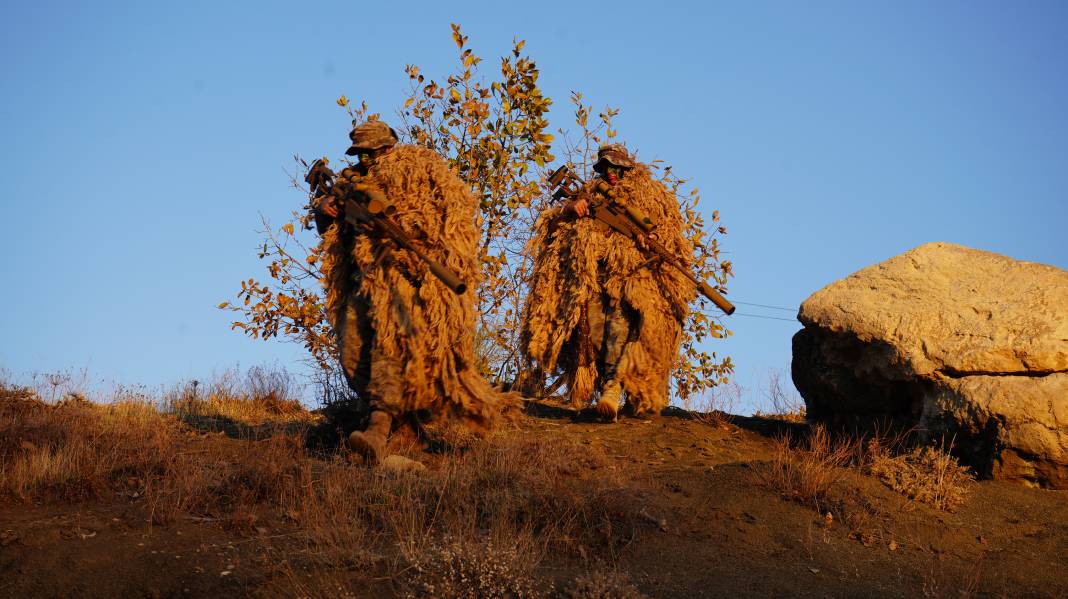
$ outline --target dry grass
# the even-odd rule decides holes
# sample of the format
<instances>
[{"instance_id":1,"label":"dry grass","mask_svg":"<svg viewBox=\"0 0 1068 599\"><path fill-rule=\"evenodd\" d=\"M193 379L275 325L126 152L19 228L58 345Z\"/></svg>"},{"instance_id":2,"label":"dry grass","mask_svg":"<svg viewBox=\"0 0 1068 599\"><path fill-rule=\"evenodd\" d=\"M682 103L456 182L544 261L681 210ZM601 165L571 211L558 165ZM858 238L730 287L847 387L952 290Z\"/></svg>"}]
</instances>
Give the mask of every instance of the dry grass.
<instances>
[{"instance_id":1,"label":"dry grass","mask_svg":"<svg viewBox=\"0 0 1068 599\"><path fill-rule=\"evenodd\" d=\"M766 380L765 387L762 392L767 410L758 410L754 412L754 416L768 419L779 420L792 423L804 423L807 419L805 403L796 390L790 382L784 382L785 376L782 371L773 369L769 371Z\"/></svg>"},{"instance_id":2,"label":"dry grass","mask_svg":"<svg viewBox=\"0 0 1068 599\"><path fill-rule=\"evenodd\" d=\"M398 592L419 596L469 597L476 596L537 596L548 591L533 584L533 571L550 550L570 552L600 544L611 531L613 493L597 484L575 482L567 476L580 449L569 444L550 445L512 437L501 437L471 445L465 452L439 456L424 474L395 475L350 466L342 462L321 464L306 489L283 507L300 522L301 570L315 572L311 582L291 575L280 593L312 594L356 586L349 568L385 570L398 581Z\"/></svg>"},{"instance_id":3,"label":"dry grass","mask_svg":"<svg viewBox=\"0 0 1068 599\"><path fill-rule=\"evenodd\" d=\"M683 400L683 408L689 412L695 420L714 427L721 428L731 423L731 415L739 404L743 393L742 387L734 381L730 381L723 385L706 389L696 397L688 397Z\"/></svg>"},{"instance_id":4,"label":"dry grass","mask_svg":"<svg viewBox=\"0 0 1068 599\"><path fill-rule=\"evenodd\" d=\"M833 438L826 428L820 425L814 425L807 436L795 442L791 435L781 436L777 441L772 460L758 467L756 471L757 476L764 485L790 499L813 507L822 513L833 503L829 498L829 491L846 473L845 467L857 460L859 442L850 438Z\"/></svg>"},{"instance_id":5,"label":"dry grass","mask_svg":"<svg viewBox=\"0 0 1068 599\"><path fill-rule=\"evenodd\" d=\"M960 465L956 459L947 452L932 447L917 447L906 453L895 455L876 439L868 443L867 461L870 474L885 483L892 489L914 500L931 505L940 510L953 511L964 502L974 478L968 468Z\"/></svg>"},{"instance_id":6,"label":"dry grass","mask_svg":"<svg viewBox=\"0 0 1068 599\"><path fill-rule=\"evenodd\" d=\"M125 488L158 472L173 450L176 427L173 421L159 414L151 405L133 402L99 406L83 401L69 401L54 405L46 404L24 390L0 385L0 495L25 500L53 498L79 500L99 496L109 488Z\"/></svg>"},{"instance_id":7,"label":"dry grass","mask_svg":"<svg viewBox=\"0 0 1068 599\"><path fill-rule=\"evenodd\" d=\"M564 595L570 599L648 599L648 596L644 594L633 585L626 574L618 571L601 569L576 578L568 588Z\"/></svg>"},{"instance_id":8,"label":"dry grass","mask_svg":"<svg viewBox=\"0 0 1068 599\"><path fill-rule=\"evenodd\" d=\"M239 423L249 427L268 423L313 422L318 418L306 409L295 397L294 385L290 375L284 371L254 367L248 371L243 381L236 371L227 371L206 385L194 380L169 393L164 402L168 410L184 421L202 426L214 423L222 430L227 424Z\"/></svg>"},{"instance_id":9,"label":"dry grass","mask_svg":"<svg viewBox=\"0 0 1068 599\"><path fill-rule=\"evenodd\" d=\"M613 532L632 527L621 490L574 478L578 462L608 462L606 457L574 443L547 444L518 434L488 439L451 438L443 454L420 456L429 468L418 474L402 474L354 465L345 453L313 454L306 449L302 435L277 432L267 439L237 438L202 433L188 424L189 411L159 410L149 402L127 402L105 405L79 400L55 405L40 401L33 391L0 385L0 501L82 501L115 493L143 510L150 523L165 524L187 519L215 522L239 534L259 535L270 529L272 540L264 540L280 564L270 591L282 596L345 595L346 590L365 588L371 579L390 580L393 592L415 596L458 597L481 596L542 596L553 589L533 574L548 553L593 554L613 541ZM208 407L231 418L259 419L265 414L255 395L233 390ZM168 406L201 406L187 397ZM285 412L300 420L308 414L303 409Z\"/></svg>"},{"instance_id":10,"label":"dry grass","mask_svg":"<svg viewBox=\"0 0 1068 599\"><path fill-rule=\"evenodd\" d=\"M964 502L975 477L950 454L932 447L908 447L909 431L894 435L876 434L865 442L861 438L846 436L833 437L822 425L815 425L799 442L787 435L776 442L773 459L756 472L765 485L790 499L816 507L822 513L827 508L843 502L830 499L829 491L852 467L877 478L887 486L915 501L928 504L951 512ZM853 498L849 504L863 504L860 498Z\"/></svg>"}]
</instances>

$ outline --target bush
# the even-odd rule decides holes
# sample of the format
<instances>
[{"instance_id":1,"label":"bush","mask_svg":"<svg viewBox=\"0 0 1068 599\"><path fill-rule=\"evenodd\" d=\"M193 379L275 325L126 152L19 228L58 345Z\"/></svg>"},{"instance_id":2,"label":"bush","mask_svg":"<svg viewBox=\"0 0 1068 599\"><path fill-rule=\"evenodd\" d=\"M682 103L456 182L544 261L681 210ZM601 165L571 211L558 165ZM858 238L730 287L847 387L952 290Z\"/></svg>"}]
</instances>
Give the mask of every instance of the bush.
<instances>
[{"instance_id":1,"label":"bush","mask_svg":"<svg viewBox=\"0 0 1068 599\"><path fill-rule=\"evenodd\" d=\"M567 590L566 595L569 599L647 599L648 596L642 593L631 583L629 577L624 573L612 570L599 570L577 578Z\"/></svg>"},{"instance_id":2,"label":"bush","mask_svg":"<svg viewBox=\"0 0 1068 599\"><path fill-rule=\"evenodd\" d=\"M466 539L448 538L441 542L430 545L412 562L411 587L408 597L426 597L446 599L463 599L477 597L507 597L516 599L546 596L546 591L538 590L531 576L532 564L527 554L531 549L513 545L501 546L493 542L485 542L479 539Z\"/></svg>"},{"instance_id":3,"label":"bush","mask_svg":"<svg viewBox=\"0 0 1068 599\"><path fill-rule=\"evenodd\" d=\"M816 425L810 429L808 436L795 445L791 435L782 436L777 441L772 460L757 467L757 475L764 485L789 499L814 507L823 514L831 503L827 495L831 487L846 474L844 468L854 461L858 453L858 444L855 440L846 438L834 439L824 426Z\"/></svg>"},{"instance_id":4,"label":"bush","mask_svg":"<svg viewBox=\"0 0 1068 599\"><path fill-rule=\"evenodd\" d=\"M868 469L870 473L896 491L914 500L931 505L941 510L953 511L963 503L974 478L967 467L961 466L955 458L948 453L939 449L928 447L913 448L910 452L894 456L875 440L868 445Z\"/></svg>"}]
</instances>

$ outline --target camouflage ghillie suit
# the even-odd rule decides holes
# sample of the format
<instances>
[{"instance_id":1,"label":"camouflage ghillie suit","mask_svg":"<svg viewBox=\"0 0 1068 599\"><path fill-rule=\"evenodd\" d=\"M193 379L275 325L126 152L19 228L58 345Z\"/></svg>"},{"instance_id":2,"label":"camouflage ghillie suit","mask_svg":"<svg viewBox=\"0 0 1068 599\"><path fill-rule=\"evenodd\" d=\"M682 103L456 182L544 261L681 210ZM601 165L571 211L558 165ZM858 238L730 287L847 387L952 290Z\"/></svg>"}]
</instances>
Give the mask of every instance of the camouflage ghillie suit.
<instances>
[{"instance_id":1,"label":"camouflage ghillie suit","mask_svg":"<svg viewBox=\"0 0 1068 599\"><path fill-rule=\"evenodd\" d=\"M459 296L428 272L427 265L409 251L329 215L321 200L315 216L322 238L322 266L326 290L326 312L337 337L343 370L351 387L370 402L372 420L367 431L353 433L348 442L353 449L379 459L392 422L411 415L423 423L441 416L457 418L479 433L489 429L515 400L493 389L477 372L474 341L476 295L471 289ZM389 218L411 237L415 245L457 274L473 289L481 275L477 254L477 203L468 188L437 154L418 146L395 145L396 135L386 124L377 121L363 124L353 130L351 154L360 154L360 164L344 169L336 179L335 190L356 183L377 188L397 209Z\"/></svg>"},{"instance_id":2,"label":"camouflage ghillie suit","mask_svg":"<svg viewBox=\"0 0 1068 599\"><path fill-rule=\"evenodd\" d=\"M534 265L523 317L521 343L524 354L546 373L562 370L572 403L580 407L588 406L599 391L598 410L606 420L615 420L622 396L626 401L626 410L636 416L656 415L668 403L669 377L682 340L682 327L696 293L693 285L674 268L651 261L639 244L578 213L573 203L543 211L528 250L533 256ZM652 219L656 238L671 252L690 264L693 246L682 234L684 225L675 196L651 176L648 167L635 163L621 146L607 146L600 149L595 170L612 186L617 202L631 206ZM593 194L594 181L590 181L575 199Z\"/></svg>"}]
</instances>

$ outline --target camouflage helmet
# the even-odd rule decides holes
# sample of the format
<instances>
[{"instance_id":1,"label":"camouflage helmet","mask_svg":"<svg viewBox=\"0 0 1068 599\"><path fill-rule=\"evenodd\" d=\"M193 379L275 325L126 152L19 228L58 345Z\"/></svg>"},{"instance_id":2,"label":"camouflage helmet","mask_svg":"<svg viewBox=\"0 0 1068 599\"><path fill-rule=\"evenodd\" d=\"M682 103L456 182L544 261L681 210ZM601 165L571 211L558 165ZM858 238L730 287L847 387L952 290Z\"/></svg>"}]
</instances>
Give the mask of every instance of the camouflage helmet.
<instances>
[{"instance_id":1,"label":"camouflage helmet","mask_svg":"<svg viewBox=\"0 0 1068 599\"><path fill-rule=\"evenodd\" d=\"M368 151L382 148L391 147L397 143L398 138L394 130L382 121L367 121L353 128L349 135L352 142L351 146L345 153L350 156L358 154L362 151Z\"/></svg>"},{"instance_id":2,"label":"camouflage helmet","mask_svg":"<svg viewBox=\"0 0 1068 599\"><path fill-rule=\"evenodd\" d=\"M622 144L612 144L600 147L597 154L598 158L592 169L598 173L603 174L607 166L611 165L626 169L631 169L636 166L635 162Z\"/></svg>"}]
</instances>

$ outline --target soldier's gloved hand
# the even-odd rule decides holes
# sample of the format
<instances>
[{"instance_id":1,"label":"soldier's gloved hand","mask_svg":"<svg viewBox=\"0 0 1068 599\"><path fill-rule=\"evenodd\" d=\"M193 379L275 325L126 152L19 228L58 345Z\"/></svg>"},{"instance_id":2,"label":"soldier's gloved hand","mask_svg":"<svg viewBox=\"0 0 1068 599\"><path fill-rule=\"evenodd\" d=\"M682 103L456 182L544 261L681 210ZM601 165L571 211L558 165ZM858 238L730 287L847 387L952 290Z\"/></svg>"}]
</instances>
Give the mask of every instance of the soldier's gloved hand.
<instances>
[{"instance_id":1,"label":"soldier's gloved hand","mask_svg":"<svg viewBox=\"0 0 1068 599\"><path fill-rule=\"evenodd\" d=\"M657 236L655 232L652 232L647 235L639 234L636 239L639 246L644 250L648 250L648 240L656 240Z\"/></svg>"},{"instance_id":2,"label":"soldier's gloved hand","mask_svg":"<svg viewBox=\"0 0 1068 599\"><path fill-rule=\"evenodd\" d=\"M323 213L332 218L337 218L339 214L339 207L336 199L332 196L325 196L319 206L319 210Z\"/></svg>"},{"instance_id":3,"label":"soldier's gloved hand","mask_svg":"<svg viewBox=\"0 0 1068 599\"><path fill-rule=\"evenodd\" d=\"M572 200L568 203L568 209L575 213L578 217L585 217L589 215L589 208L587 200L583 198Z\"/></svg>"}]
</instances>

